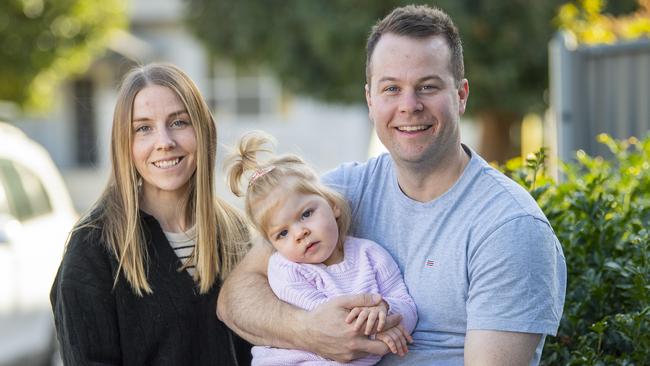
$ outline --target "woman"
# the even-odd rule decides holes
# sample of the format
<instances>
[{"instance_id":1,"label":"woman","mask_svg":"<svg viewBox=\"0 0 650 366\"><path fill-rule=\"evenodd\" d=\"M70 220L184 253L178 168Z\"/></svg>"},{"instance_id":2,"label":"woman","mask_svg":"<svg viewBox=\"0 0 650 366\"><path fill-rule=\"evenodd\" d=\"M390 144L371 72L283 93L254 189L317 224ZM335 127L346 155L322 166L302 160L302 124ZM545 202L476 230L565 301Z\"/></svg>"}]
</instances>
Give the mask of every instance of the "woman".
<instances>
[{"instance_id":1,"label":"woman","mask_svg":"<svg viewBox=\"0 0 650 366\"><path fill-rule=\"evenodd\" d=\"M216 157L216 128L212 117L196 86L185 73L172 65L151 64L133 69L125 78L119 91L113 119L111 147L112 169L109 183L92 211L73 230L51 292L51 298L62 356L66 365L240 365L250 363L250 345L238 338L216 317L215 306L221 282L243 253L248 242L248 231L243 219L230 207L215 196L213 171Z\"/></svg>"}]
</instances>

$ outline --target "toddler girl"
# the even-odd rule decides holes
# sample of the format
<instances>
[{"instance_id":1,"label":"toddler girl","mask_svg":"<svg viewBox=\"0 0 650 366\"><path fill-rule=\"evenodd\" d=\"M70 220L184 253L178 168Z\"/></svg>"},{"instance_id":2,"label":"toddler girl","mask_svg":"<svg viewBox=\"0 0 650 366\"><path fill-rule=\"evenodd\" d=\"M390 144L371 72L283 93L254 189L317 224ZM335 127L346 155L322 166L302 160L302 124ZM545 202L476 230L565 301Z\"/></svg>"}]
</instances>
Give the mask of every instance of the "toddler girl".
<instances>
[{"instance_id":1,"label":"toddler girl","mask_svg":"<svg viewBox=\"0 0 650 366\"><path fill-rule=\"evenodd\" d=\"M350 210L344 198L322 184L315 173L298 157L293 155L273 156L266 162L259 162L257 155L261 152L272 153L265 147L271 143L271 138L259 132L253 132L244 136L239 143L237 152L230 157L228 177L230 187L234 194L242 197L241 182L245 176L249 178L245 195L245 207L248 217L262 236L272 244L276 251L269 259L268 278L272 290L282 300L309 311L338 295L362 293L379 293L384 300L377 306L352 308L346 320L349 324L354 323L356 329L385 343L393 353L404 354L417 318L415 305L406 288L397 265L389 254L380 246L372 241L346 236L350 223ZM253 365L337 364L310 352L264 347L253 347ZM403 318L401 324L389 329L383 329L387 314L400 313ZM373 365L379 361L380 356L370 355L351 363L357 365Z\"/></svg>"}]
</instances>

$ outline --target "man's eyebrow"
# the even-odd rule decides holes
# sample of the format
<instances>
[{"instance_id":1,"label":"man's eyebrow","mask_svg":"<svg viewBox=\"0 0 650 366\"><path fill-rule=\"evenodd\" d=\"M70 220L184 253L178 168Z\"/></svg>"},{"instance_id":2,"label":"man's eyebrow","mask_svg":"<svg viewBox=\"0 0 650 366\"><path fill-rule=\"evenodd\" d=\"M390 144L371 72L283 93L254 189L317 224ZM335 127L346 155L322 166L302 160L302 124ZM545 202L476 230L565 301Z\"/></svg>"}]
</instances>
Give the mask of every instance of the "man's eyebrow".
<instances>
[{"instance_id":1,"label":"man's eyebrow","mask_svg":"<svg viewBox=\"0 0 650 366\"><path fill-rule=\"evenodd\" d=\"M419 79L418 82L433 81L443 81L443 80L440 76L436 75L430 75Z\"/></svg>"},{"instance_id":2,"label":"man's eyebrow","mask_svg":"<svg viewBox=\"0 0 650 366\"><path fill-rule=\"evenodd\" d=\"M427 75L417 80L419 84L420 83L432 80L437 81L441 81L443 80L440 76L436 75ZM399 79L395 77L387 76L383 77L378 80L378 83L399 81Z\"/></svg>"},{"instance_id":3,"label":"man's eyebrow","mask_svg":"<svg viewBox=\"0 0 650 366\"><path fill-rule=\"evenodd\" d=\"M388 77L383 77L378 80L378 83L387 82L391 82L399 80L397 78L386 76Z\"/></svg>"}]
</instances>

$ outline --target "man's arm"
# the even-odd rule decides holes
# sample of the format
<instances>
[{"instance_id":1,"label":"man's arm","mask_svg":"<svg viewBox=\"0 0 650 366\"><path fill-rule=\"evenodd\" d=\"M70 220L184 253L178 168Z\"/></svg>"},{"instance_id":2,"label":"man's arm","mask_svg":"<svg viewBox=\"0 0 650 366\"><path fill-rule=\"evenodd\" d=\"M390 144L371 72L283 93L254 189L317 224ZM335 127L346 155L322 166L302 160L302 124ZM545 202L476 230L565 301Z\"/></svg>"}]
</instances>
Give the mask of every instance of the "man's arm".
<instances>
[{"instance_id":1,"label":"man's arm","mask_svg":"<svg viewBox=\"0 0 650 366\"><path fill-rule=\"evenodd\" d=\"M272 250L261 242L257 242L229 275L223 284L218 297L217 308L217 315L225 324L243 338L255 345L270 345L287 348L290 344L272 344L272 340L278 340L270 334L272 329L278 329L270 326L271 320L280 319L284 315L294 312L299 313L298 309L277 299L268 285L266 274L266 270ZM267 319L257 319L256 315L260 315L262 306ZM269 335L265 340L264 334Z\"/></svg>"},{"instance_id":2,"label":"man's arm","mask_svg":"<svg viewBox=\"0 0 650 366\"><path fill-rule=\"evenodd\" d=\"M466 366L528 366L533 358L536 348L541 339L541 334L483 330L471 330L467 333L465 341L464 362Z\"/></svg>"},{"instance_id":3,"label":"man's arm","mask_svg":"<svg viewBox=\"0 0 650 366\"><path fill-rule=\"evenodd\" d=\"M547 222L532 216L520 216L512 219L491 232L485 240L468 254L469 296L467 303L467 328L465 360L468 365L529 365L536 348L544 334L555 334L561 317L566 279L566 267L559 243Z\"/></svg>"},{"instance_id":4,"label":"man's arm","mask_svg":"<svg viewBox=\"0 0 650 366\"><path fill-rule=\"evenodd\" d=\"M218 298L217 314L222 321L242 337L254 344L285 348L306 350L340 362L346 362L363 356L368 353L383 354L388 352L387 346L381 341L370 340L355 331L353 324L344 323L350 308L357 306L374 306L381 301L381 296L369 294L342 296L319 306L310 312L295 307L279 300L271 290L266 277L267 264L272 251L265 243L257 242L241 262L228 277L224 283ZM397 325L400 320L399 316L387 320L387 327Z\"/></svg>"}]
</instances>

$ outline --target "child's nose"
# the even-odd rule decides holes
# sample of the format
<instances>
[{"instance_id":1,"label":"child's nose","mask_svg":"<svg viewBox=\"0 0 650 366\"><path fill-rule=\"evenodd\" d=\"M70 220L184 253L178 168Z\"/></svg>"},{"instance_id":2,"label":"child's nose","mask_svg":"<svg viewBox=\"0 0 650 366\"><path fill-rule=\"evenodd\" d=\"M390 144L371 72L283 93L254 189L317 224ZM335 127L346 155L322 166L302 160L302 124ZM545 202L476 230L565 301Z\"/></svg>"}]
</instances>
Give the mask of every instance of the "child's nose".
<instances>
[{"instance_id":1,"label":"child's nose","mask_svg":"<svg viewBox=\"0 0 650 366\"><path fill-rule=\"evenodd\" d=\"M296 240L299 241L300 241L309 236L310 232L308 228L306 227L302 227L297 231L297 235Z\"/></svg>"}]
</instances>

